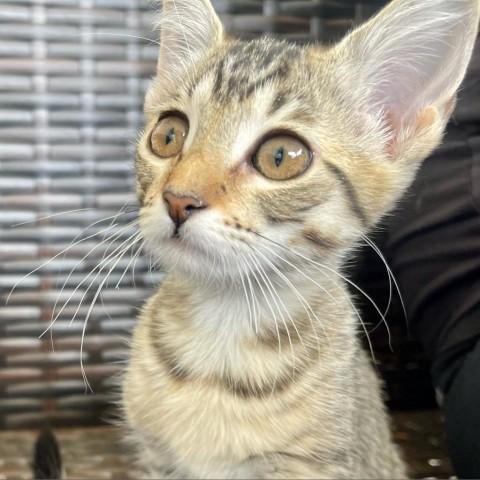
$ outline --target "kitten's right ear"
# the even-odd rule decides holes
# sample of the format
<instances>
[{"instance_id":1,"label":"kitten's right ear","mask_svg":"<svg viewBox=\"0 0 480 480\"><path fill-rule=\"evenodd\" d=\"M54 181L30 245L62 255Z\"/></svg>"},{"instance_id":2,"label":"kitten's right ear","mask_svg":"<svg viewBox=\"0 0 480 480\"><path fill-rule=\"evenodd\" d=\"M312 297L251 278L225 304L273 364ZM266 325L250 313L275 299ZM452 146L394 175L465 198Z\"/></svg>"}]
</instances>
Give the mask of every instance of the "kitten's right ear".
<instances>
[{"instance_id":1,"label":"kitten's right ear","mask_svg":"<svg viewBox=\"0 0 480 480\"><path fill-rule=\"evenodd\" d=\"M464 76L476 38L480 9L480 0L393 0L375 17L351 33L332 50L338 83L343 85L346 92L353 92L356 110L373 119L372 125L379 124L385 133L386 151L395 159L408 152L407 157L420 160L422 156L426 156L439 142L455 101L456 92Z\"/></svg>"},{"instance_id":2,"label":"kitten's right ear","mask_svg":"<svg viewBox=\"0 0 480 480\"><path fill-rule=\"evenodd\" d=\"M158 24L160 29L160 51L158 59L158 72L161 77L166 77L173 81L177 81L185 67L199 57L223 37L223 27L209 0L164 0Z\"/></svg>"}]
</instances>

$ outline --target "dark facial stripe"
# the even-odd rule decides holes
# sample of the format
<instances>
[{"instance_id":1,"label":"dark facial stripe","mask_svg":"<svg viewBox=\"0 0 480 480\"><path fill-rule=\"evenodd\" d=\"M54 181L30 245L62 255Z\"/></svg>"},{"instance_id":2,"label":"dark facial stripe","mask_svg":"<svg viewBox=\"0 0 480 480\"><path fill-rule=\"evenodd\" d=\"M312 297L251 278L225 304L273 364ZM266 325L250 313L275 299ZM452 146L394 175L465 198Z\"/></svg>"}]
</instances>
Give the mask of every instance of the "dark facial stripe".
<instances>
[{"instance_id":1,"label":"dark facial stripe","mask_svg":"<svg viewBox=\"0 0 480 480\"><path fill-rule=\"evenodd\" d=\"M214 85L213 90L214 95L217 95L221 88L223 80L224 59L222 59L218 64L216 68L215 75L215 81Z\"/></svg>"},{"instance_id":2,"label":"dark facial stripe","mask_svg":"<svg viewBox=\"0 0 480 480\"><path fill-rule=\"evenodd\" d=\"M362 207L357 194L353 185L345 173L336 166L326 161L325 164L329 170L343 186L345 192L351 208L353 212L365 226L369 223L368 217Z\"/></svg>"},{"instance_id":3,"label":"dark facial stripe","mask_svg":"<svg viewBox=\"0 0 480 480\"><path fill-rule=\"evenodd\" d=\"M275 80L284 78L289 75L289 71L301 55L302 49L282 42L270 42L258 40L246 42L238 41L234 42L221 58L211 59L211 63L201 71L203 75L208 73L213 76L212 99L223 103L231 100L232 96L239 102L249 98L256 90ZM274 108L279 108L286 100L278 96ZM198 83L196 79L192 85L192 91Z\"/></svg>"},{"instance_id":4,"label":"dark facial stripe","mask_svg":"<svg viewBox=\"0 0 480 480\"><path fill-rule=\"evenodd\" d=\"M200 83L206 78L211 75L212 69L216 68L216 64L211 61L208 61L202 65L202 67L194 71L190 71L190 73L188 76L191 80L188 85L188 90L187 90L189 98L191 98L195 90Z\"/></svg>"},{"instance_id":5,"label":"dark facial stripe","mask_svg":"<svg viewBox=\"0 0 480 480\"><path fill-rule=\"evenodd\" d=\"M303 238L319 247L323 249L330 249L335 246L332 241L328 240L322 236L321 232L311 228L307 228L302 231L301 234Z\"/></svg>"},{"instance_id":6,"label":"dark facial stripe","mask_svg":"<svg viewBox=\"0 0 480 480\"><path fill-rule=\"evenodd\" d=\"M145 204L147 193L153 176L151 169L148 162L144 161L140 155L138 149L135 155L136 186L137 197L141 206Z\"/></svg>"},{"instance_id":7,"label":"dark facial stripe","mask_svg":"<svg viewBox=\"0 0 480 480\"><path fill-rule=\"evenodd\" d=\"M268 83L275 79L280 78L285 78L288 74L288 68L285 64L285 66L279 67L272 72L266 75L262 78L247 86L244 95L241 97L247 98L251 96L255 90L256 90L260 87L264 87Z\"/></svg>"},{"instance_id":8,"label":"dark facial stripe","mask_svg":"<svg viewBox=\"0 0 480 480\"><path fill-rule=\"evenodd\" d=\"M284 106L287 102L287 96L283 93L279 93L275 98L269 111L269 115L271 115L277 111Z\"/></svg>"},{"instance_id":9,"label":"dark facial stripe","mask_svg":"<svg viewBox=\"0 0 480 480\"><path fill-rule=\"evenodd\" d=\"M232 75L228 80L226 90L226 94L227 98L230 98L234 93L237 90L241 87L241 83L238 78L234 78Z\"/></svg>"},{"instance_id":10,"label":"dark facial stripe","mask_svg":"<svg viewBox=\"0 0 480 480\"><path fill-rule=\"evenodd\" d=\"M259 196L259 202L266 218L270 223L293 222L304 222L301 214L319 205L324 201L324 197L321 192L315 193L315 189L303 185L296 187L284 188L276 190L274 194Z\"/></svg>"},{"instance_id":11,"label":"dark facial stripe","mask_svg":"<svg viewBox=\"0 0 480 480\"><path fill-rule=\"evenodd\" d=\"M265 216L266 220L270 223L296 222L299 223L303 222L303 219L299 217L289 213L283 212L274 212L276 213L272 215L270 214L266 214Z\"/></svg>"},{"instance_id":12,"label":"dark facial stripe","mask_svg":"<svg viewBox=\"0 0 480 480\"><path fill-rule=\"evenodd\" d=\"M262 60L259 66L263 69L270 67L272 63L281 61L284 64L294 59L298 54L298 50L295 48L290 48L290 45L286 46L285 44L281 43L279 44L275 44L269 47Z\"/></svg>"},{"instance_id":13,"label":"dark facial stripe","mask_svg":"<svg viewBox=\"0 0 480 480\"><path fill-rule=\"evenodd\" d=\"M243 67L248 60L252 57L256 48L254 42L249 42L237 41L230 50L228 54L228 58L234 60L230 68L231 71L235 72Z\"/></svg>"}]
</instances>

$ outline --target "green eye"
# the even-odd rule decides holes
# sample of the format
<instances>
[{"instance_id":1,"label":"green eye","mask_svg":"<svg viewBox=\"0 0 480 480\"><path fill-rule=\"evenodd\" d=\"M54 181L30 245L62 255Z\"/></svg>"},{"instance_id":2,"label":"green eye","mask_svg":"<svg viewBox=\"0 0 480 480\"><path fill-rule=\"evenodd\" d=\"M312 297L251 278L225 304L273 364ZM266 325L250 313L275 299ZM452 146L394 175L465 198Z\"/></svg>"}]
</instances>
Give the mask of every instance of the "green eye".
<instances>
[{"instance_id":1,"label":"green eye","mask_svg":"<svg viewBox=\"0 0 480 480\"><path fill-rule=\"evenodd\" d=\"M160 120L152 131L150 142L152 151L158 156L164 158L168 158L179 154L183 148L186 137L187 137L189 128L186 120L177 116L171 115Z\"/></svg>"},{"instance_id":2,"label":"green eye","mask_svg":"<svg viewBox=\"0 0 480 480\"><path fill-rule=\"evenodd\" d=\"M294 137L284 135L271 138L265 141L260 147L252 159L253 166L261 173L268 178L276 180L284 180L292 178L303 172L311 164L312 154L308 147L301 141Z\"/></svg>"}]
</instances>

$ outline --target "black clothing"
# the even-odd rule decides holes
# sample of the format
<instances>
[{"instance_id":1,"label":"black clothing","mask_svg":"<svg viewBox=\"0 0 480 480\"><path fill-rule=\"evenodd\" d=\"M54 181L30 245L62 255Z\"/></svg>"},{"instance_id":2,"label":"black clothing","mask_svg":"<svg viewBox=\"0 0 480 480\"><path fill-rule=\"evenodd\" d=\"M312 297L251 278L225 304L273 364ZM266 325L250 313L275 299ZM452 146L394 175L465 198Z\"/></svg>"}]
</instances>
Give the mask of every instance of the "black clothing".
<instances>
[{"instance_id":1,"label":"black clothing","mask_svg":"<svg viewBox=\"0 0 480 480\"><path fill-rule=\"evenodd\" d=\"M449 386L444 395L443 406L448 449L450 454L455 472L459 478L480 478L480 340L477 340L475 347L459 359L460 364Z\"/></svg>"},{"instance_id":2,"label":"black clothing","mask_svg":"<svg viewBox=\"0 0 480 480\"><path fill-rule=\"evenodd\" d=\"M474 197L475 190L480 191L480 176L474 177L476 169L480 169L480 123L478 133L468 133L465 127L452 124L443 144L423 165L412 188L399 211L394 214L394 224L390 225L386 247L386 253L399 284L407 310L410 325L415 336L421 339L430 358L436 358L452 348L480 335L480 208L480 197ZM475 155L471 147L477 143Z\"/></svg>"},{"instance_id":3,"label":"black clothing","mask_svg":"<svg viewBox=\"0 0 480 480\"><path fill-rule=\"evenodd\" d=\"M459 93L459 101L442 146L424 163L411 189L392 219L383 249L397 279L405 303L412 332L423 344L432 362L432 378L444 409L449 450L456 473L461 478L480 478L480 46L479 41L464 84Z\"/></svg>"}]
</instances>

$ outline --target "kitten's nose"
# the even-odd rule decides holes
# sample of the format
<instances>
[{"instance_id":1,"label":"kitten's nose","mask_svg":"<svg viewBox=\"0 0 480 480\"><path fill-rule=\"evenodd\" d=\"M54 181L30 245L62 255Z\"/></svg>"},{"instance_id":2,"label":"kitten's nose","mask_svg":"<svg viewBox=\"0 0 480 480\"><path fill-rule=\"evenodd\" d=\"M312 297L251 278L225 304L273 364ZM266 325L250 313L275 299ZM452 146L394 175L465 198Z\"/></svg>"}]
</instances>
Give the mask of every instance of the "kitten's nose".
<instances>
[{"instance_id":1,"label":"kitten's nose","mask_svg":"<svg viewBox=\"0 0 480 480\"><path fill-rule=\"evenodd\" d=\"M191 196L178 195L172 192L168 191L163 193L163 198L167 205L169 216L175 224L178 229L190 216L195 211L204 208L206 206L201 199Z\"/></svg>"}]
</instances>

